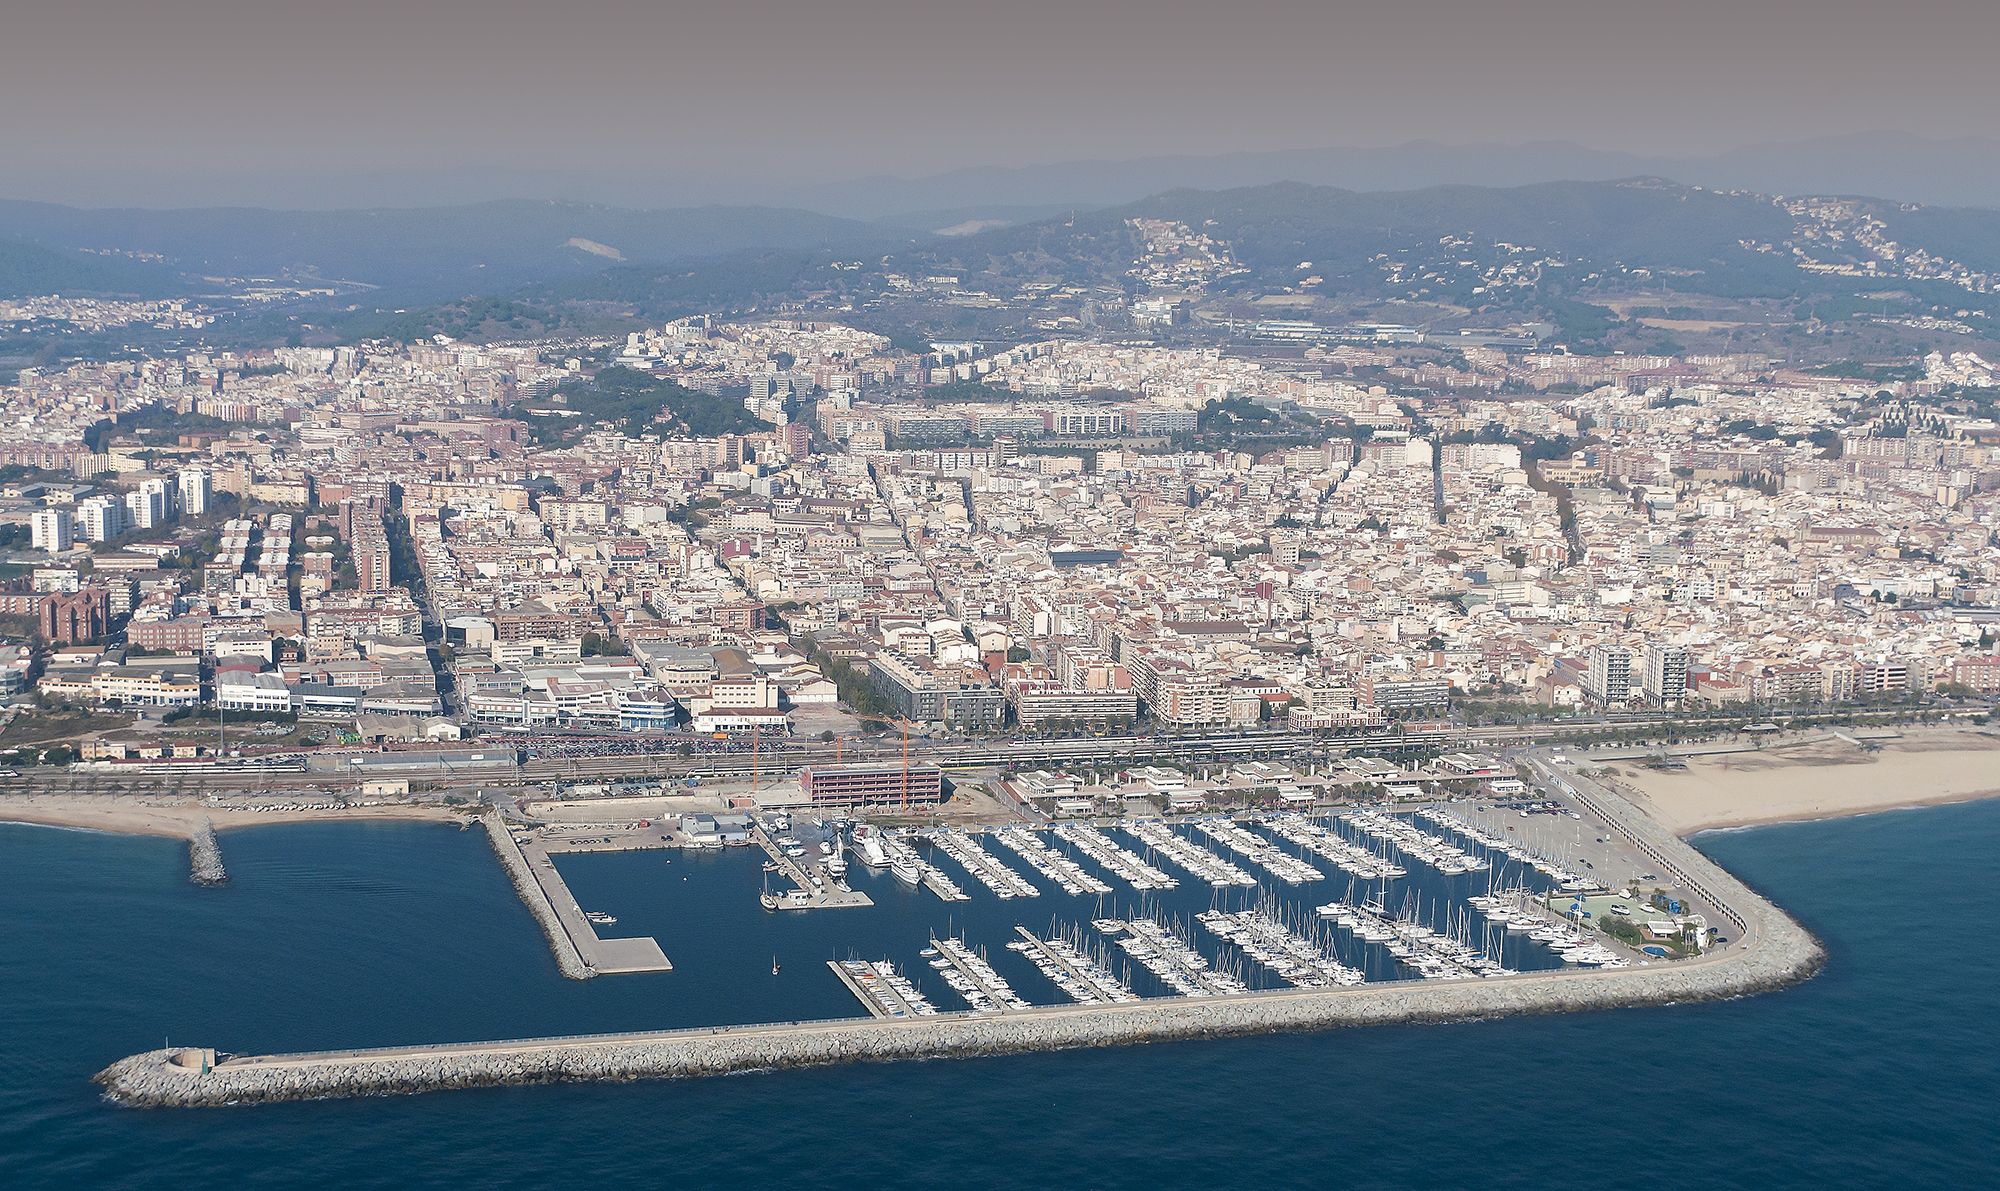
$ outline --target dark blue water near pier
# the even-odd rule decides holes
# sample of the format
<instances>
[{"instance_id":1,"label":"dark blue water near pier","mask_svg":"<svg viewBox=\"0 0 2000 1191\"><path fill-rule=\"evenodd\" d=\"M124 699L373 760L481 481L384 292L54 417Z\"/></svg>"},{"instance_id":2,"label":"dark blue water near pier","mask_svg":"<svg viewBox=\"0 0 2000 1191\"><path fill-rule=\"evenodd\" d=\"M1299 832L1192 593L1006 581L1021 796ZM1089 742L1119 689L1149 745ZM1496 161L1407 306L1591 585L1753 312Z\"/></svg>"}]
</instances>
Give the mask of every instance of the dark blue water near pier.
<instances>
[{"instance_id":1,"label":"dark blue water near pier","mask_svg":"<svg viewBox=\"0 0 2000 1191\"><path fill-rule=\"evenodd\" d=\"M111 1060L165 1039L257 1052L857 1013L823 968L830 947L811 916L764 917L724 867L754 858L621 856L563 862L582 905L620 914L612 933L656 933L679 972L564 982L480 836L431 825L313 825L231 832L222 844L234 880L219 891L190 886L182 844L0 826L0 1057L0 1187L557 1187L594 1185L964 1187L1624 1186L1628 1187L1993 1185L2000 1095L2000 960L1978 930L2000 847L2000 801L1701 837L1703 849L1787 906L1827 941L1833 958L1822 977L1786 993L1726 1004L967 1061L852 1067L678 1083L509 1089L214 1111L138 1112L103 1104L87 1077ZM928 924L964 927L1001 962L1005 926L1047 927L1055 899L997 905L982 888L960 909L902 893L886 879L864 885L884 903L840 931L862 955L906 949Z\"/></svg>"}]
</instances>

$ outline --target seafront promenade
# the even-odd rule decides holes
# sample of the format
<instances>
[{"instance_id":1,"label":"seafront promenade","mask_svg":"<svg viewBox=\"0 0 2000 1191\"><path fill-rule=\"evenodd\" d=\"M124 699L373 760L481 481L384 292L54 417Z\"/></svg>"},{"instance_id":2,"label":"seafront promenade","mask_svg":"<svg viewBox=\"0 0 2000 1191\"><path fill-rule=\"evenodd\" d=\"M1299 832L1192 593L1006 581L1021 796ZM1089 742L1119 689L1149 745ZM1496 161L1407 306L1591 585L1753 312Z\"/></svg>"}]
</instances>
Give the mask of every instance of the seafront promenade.
<instances>
[{"instance_id":1,"label":"seafront promenade","mask_svg":"<svg viewBox=\"0 0 2000 1191\"><path fill-rule=\"evenodd\" d=\"M208 1106L536 1083L670 1078L841 1062L976 1056L1396 1023L1420 1023L1723 999L1771 991L1810 977L1824 960L1820 943L1788 916L1610 790L1594 786L1577 792L1617 832L1709 895L1739 934L1728 944L1696 959L1611 970L1536 972L1494 979L1401 981L1350 988L1261 992L1224 998L1157 998L1117 1005L1039 1007L1005 1014L945 1013L914 1019L853 1019L260 1056L220 1055L202 1047L152 1051L122 1059L96 1076L113 1101L136 1106Z\"/></svg>"}]
</instances>

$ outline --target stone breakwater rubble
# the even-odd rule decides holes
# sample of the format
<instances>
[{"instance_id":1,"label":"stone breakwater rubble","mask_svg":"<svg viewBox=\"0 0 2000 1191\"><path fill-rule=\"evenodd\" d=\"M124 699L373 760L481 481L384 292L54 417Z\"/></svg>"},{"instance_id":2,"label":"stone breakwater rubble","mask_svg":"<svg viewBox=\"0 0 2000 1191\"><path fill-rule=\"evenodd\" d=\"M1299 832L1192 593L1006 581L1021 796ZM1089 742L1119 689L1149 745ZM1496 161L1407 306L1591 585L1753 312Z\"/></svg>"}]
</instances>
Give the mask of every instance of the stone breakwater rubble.
<instances>
[{"instance_id":1,"label":"stone breakwater rubble","mask_svg":"<svg viewBox=\"0 0 2000 1191\"><path fill-rule=\"evenodd\" d=\"M114 1102L138 1107L213 1106L521 1084L673 1078L848 1062L1007 1054L1397 1023L1437 1023L1494 1017L1720 1000L1772 991L1811 977L1825 960L1819 943L1789 917L1650 820L1627 814L1616 796L1593 790L1621 832L1641 836L1649 850L1713 893L1742 936L1722 951L1687 961L1607 971L1534 973L1493 980L1431 981L1207 998L1164 998L1114 1006L1055 1006L1001 1016L956 1014L901 1021L867 1019L256 1057L227 1057L210 1067L202 1051L158 1050L121 1059L95 1077Z\"/></svg>"},{"instance_id":2,"label":"stone breakwater rubble","mask_svg":"<svg viewBox=\"0 0 2000 1191\"><path fill-rule=\"evenodd\" d=\"M598 974L585 963L568 932L556 914L545 893L530 870L526 858L497 813L489 813L480 819L492 848L508 875L519 897L540 926L549 943L559 971L566 978L580 980L591 979Z\"/></svg>"},{"instance_id":3,"label":"stone breakwater rubble","mask_svg":"<svg viewBox=\"0 0 2000 1191\"><path fill-rule=\"evenodd\" d=\"M190 878L195 884L211 886L226 883L228 877L221 855L213 822L205 817L189 837L190 867Z\"/></svg>"},{"instance_id":4,"label":"stone breakwater rubble","mask_svg":"<svg viewBox=\"0 0 2000 1191\"><path fill-rule=\"evenodd\" d=\"M157 1050L123 1059L96 1076L114 1102L135 1106L184 1107L392 1094L499 1085L675 1078L848 1062L1007 1054L1395 1023L1425 1023L1719 999L1776 989L1811 975L1820 961L1819 950L1802 933L1796 947L1772 946L1719 960L1670 967L1525 976L1504 980L1192 999L1162 999L1127 1005L1040 1009L1003 1017L954 1015L904 1021L864 1020L516 1043L222 1061L206 1073L176 1064L177 1050Z\"/></svg>"}]
</instances>

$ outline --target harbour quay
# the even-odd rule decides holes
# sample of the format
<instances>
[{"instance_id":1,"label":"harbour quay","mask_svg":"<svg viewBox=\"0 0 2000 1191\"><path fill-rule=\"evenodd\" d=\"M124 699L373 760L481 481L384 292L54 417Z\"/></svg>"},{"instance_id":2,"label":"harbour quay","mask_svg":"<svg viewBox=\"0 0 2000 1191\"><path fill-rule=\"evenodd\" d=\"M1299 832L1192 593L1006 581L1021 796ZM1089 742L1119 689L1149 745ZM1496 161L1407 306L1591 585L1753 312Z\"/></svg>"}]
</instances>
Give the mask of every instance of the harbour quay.
<instances>
[{"instance_id":1,"label":"harbour quay","mask_svg":"<svg viewBox=\"0 0 2000 1191\"><path fill-rule=\"evenodd\" d=\"M715 799L614 798L589 801L546 800L521 803L512 821L496 810L483 818L490 841L524 903L542 927L560 973L574 980L606 975L670 971L674 968L654 938L603 938L596 928L616 924L617 918L600 910L586 910L576 901L556 862L558 856L623 852L720 848L731 845L755 845L766 853L767 888L760 899L767 910L793 910L865 907L874 903L840 879L846 865L835 844L813 857L789 835L790 815L780 812L761 815L712 808ZM775 892L767 886L774 875L785 888ZM772 835L773 826L782 824L784 834Z\"/></svg>"},{"instance_id":2,"label":"harbour quay","mask_svg":"<svg viewBox=\"0 0 2000 1191\"><path fill-rule=\"evenodd\" d=\"M599 938L588 914L579 907L540 840L519 837L493 813L481 820L489 840L521 899L544 931L562 975L574 979L587 979L598 975L672 970L671 964L654 938Z\"/></svg>"}]
</instances>

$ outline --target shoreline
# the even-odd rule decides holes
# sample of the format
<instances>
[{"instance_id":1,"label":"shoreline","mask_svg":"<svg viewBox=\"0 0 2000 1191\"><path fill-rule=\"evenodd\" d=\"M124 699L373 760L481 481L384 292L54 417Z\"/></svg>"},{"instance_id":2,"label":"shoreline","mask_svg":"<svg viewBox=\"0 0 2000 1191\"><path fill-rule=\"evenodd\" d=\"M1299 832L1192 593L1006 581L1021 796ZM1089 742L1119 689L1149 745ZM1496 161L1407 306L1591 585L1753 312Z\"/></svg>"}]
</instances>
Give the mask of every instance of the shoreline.
<instances>
[{"instance_id":1,"label":"shoreline","mask_svg":"<svg viewBox=\"0 0 2000 1191\"><path fill-rule=\"evenodd\" d=\"M1596 761L1599 779L1615 784L1627 798L1665 828L1683 838L1704 832L1811 822L2000 797L2000 734L1949 728L1866 742L1829 732L1780 741L1762 749L1686 754L1681 769L1653 769L1636 759Z\"/></svg>"},{"instance_id":2,"label":"shoreline","mask_svg":"<svg viewBox=\"0 0 2000 1191\"><path fill-rule=\"evenodd\" d=\"M386 821L462 823L465 817L451 809L413 804L394 804L333 810L293 810L264 812L208 806L198 802L150 803L119 795L29 795L0 797L0 823L121 835L192 841L209 828L215 832L319 822Z\"/></svg>"},{"instance_id":3,"label":"shoreline","mask_svg":"<svg viewBox=\"0 0 2000 1191\"><path fill-rule=\"evenodd\" d=\"M1955 792L1862 806L1851 806L1803 813L1775 812L1768 815L1727 817L1716 821L1677 827L1676 831L1685 839L1700 835L1833 821L1908 811L1916 811L2000 799L2000 786L1992 789L1968 792Z\"/></svg>"}]
</instances>

